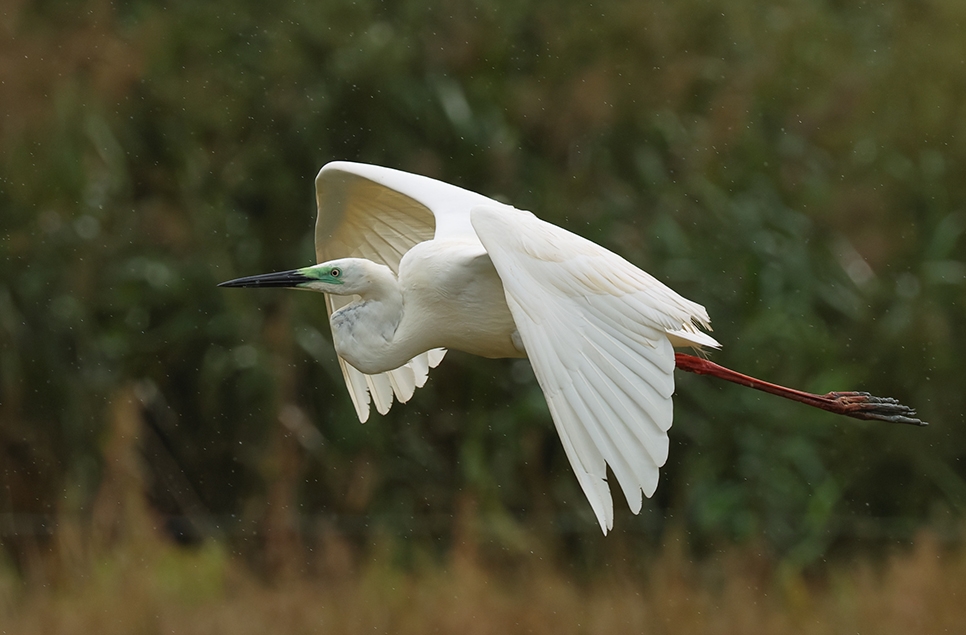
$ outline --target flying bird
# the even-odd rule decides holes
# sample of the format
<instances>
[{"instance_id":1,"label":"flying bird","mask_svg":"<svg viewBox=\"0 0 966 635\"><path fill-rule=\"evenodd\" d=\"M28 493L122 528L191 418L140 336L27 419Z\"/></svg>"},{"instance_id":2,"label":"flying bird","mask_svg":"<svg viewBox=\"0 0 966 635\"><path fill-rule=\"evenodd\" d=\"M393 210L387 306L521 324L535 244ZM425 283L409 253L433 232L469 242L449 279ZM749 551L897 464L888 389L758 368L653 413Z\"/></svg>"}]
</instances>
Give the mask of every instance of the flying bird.
<instances>
[{"instance_id":1,"label":"flying bird","mask_svg":"<svg viewBox=\"0 0 966 635\"><path fill-rule=\"evenodd\" d=\"M368 420L371 402L384 415L395 399L406 403L450 348L489 358L529 358L568 459L605 535L613 526L613 503L607 479L607 465L611 468L631 510L636 514L657 488L659 472L668 456L675 368L722 378L848 416L922 425L913 410L893 400L855 392L814 395L764 382L722 367L702 357L675 352L673 348L716 349L721 346L710 334L710 319L704 307L685 298L618 255L590 241L511 206L438 180L379 166L347 162L325 164L317 176L316 265L294 270L239 278L218 285L228 287L291 287L325 293L335 351L360 422Z\"/></svg>"}]
</instances>

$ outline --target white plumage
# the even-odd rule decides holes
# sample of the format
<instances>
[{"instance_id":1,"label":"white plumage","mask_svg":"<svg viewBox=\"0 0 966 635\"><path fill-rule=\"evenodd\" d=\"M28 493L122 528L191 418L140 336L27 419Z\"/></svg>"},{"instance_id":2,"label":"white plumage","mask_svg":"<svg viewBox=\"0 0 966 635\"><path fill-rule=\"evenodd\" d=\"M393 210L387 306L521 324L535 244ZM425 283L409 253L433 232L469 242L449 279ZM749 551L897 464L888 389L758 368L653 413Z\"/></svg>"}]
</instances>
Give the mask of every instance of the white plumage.
<instances>
[{"instance_id":1,"label":"white plumage","mask_svg":"<svg viewBox=\"0 0 966 635\"><path fill-rule=\"evenodd\" d=\"M641 511L642 495L652 496L668 452L668 430L672 422L674 346L720 347L716 341L697 327L710 329L707 310L681 296L614 253L531 214L474 193L429 178L371 165L335 161L322 168L316 180L318 209L316 248L319 265L294 271L239 279L228 286L294 286L325 292L340 364L360 422L368 420L370 399L380 413L388 412L394 398L406 403L450 347L486 357L529 357L566 453L605 534L613 525L613 506L605 470L610 465L633 513Z\"/></svg>"}]
</instances>

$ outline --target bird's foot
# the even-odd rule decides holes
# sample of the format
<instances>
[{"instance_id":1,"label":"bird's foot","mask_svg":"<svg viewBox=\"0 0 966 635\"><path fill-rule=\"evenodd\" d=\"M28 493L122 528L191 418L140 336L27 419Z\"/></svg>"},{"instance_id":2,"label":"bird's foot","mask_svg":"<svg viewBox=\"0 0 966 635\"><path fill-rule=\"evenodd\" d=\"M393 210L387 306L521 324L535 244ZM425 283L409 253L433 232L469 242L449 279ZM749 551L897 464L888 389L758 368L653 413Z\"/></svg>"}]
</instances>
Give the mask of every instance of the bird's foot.
<instances>
[{"instance_id":1,"label":"bird's foot","mask_svg":"<svg viewBox=\"0 0 966 635\"><path fill-rule=\"evenodd\" d=\"M902 404L892 397L878 397L866 392L830 392L821 397L826 400L830 407L825 409L855 418L866 420L876 420L920 426L925 426L929 424L916 417L916 410Z\"/></svg>"}]
</instances>

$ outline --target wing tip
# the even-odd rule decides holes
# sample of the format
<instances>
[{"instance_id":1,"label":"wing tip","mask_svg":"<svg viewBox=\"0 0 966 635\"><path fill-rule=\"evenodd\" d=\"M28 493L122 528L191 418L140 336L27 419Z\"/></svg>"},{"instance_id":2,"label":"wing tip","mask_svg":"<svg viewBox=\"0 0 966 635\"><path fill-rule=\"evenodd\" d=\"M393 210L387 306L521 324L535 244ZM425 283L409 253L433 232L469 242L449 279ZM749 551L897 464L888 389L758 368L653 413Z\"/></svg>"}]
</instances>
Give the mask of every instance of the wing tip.
<instances>
[{"instance_id":1,"label":"wing tip","mask_svg":"<svg viewBox=\"0 0 966 635\"><path fill-rule=\"evenodd\" d=\"M606 498L601 498L596 501L591 500L591 505L602 531L605 537L613 528L614 524L614 517L613 502L606 481L603 481L603 486L606 491Z\"/></svg>"},{"instance_id":2,"label":"wing tip","mask_svg":"<svg viewBox=\"0 0 966 635\"><path fill-rule=\"evenodd\" d=\"M447 352L447 349L443 348L436 348L426 352L429 365L431 368L435 368L441 363Z\"/></svg>"}]
</instances>

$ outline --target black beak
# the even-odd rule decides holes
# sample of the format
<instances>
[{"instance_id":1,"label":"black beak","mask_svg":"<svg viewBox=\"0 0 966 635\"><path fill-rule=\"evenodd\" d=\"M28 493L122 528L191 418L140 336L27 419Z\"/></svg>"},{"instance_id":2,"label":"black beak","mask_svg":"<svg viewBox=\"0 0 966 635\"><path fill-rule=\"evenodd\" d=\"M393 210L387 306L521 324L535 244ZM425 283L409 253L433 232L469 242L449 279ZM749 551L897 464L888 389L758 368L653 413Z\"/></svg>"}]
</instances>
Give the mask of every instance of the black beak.
<instances>
[{"instance_id":1,"label":"black beak","mask_svg":"<svg viewBox=\"0 0 966 635\"><path fill-rule=\"evenodd\" d=\"M300 284L312 281L312 279L299 272L299 270L288 271L264 274L239 278L218 284L219 287L295 287Z\"/></svg>"}]
</instances>

